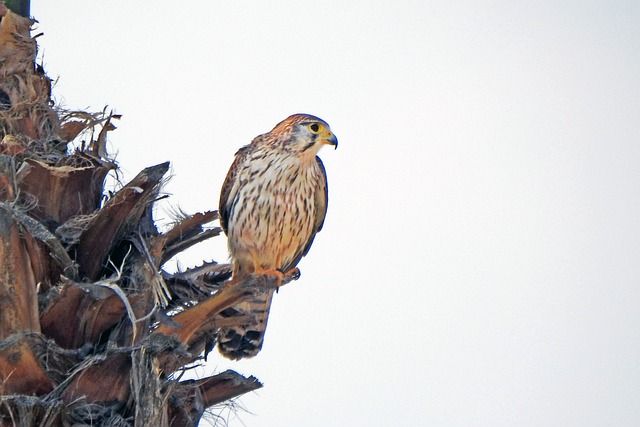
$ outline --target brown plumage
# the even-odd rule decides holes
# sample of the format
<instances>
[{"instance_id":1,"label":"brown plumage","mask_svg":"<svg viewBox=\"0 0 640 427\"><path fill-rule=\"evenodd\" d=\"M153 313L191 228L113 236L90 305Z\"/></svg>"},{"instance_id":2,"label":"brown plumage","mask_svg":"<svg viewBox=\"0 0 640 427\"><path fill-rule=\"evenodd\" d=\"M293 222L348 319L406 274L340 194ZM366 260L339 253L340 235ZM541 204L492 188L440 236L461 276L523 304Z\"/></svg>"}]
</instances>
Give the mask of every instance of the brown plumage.
<instances>
[{"instance_id":1,"label":"brown plumage","mask_svg":"<svg viewBox=\"0 0 640 427\"><path fill-rule=\"evenodd\" d=\"M295 114L276 125L269 133L258 136L248 145L239 150L223 184L219 206L222 227L227 235L230 254L234 263L233 280L241 280L252 274L280 274L295 267L303 256L307 254L316 234L322 228L327 208L327 183L325 169L317 153L324 144L338 146L337 140L326 122L314 116L303 114ZM269 291L227 311L226 315L251 314L256 320L250 324L220 329L218 336L219 350L226 358L237 359L255 356L262 347L273 291Z\"/></svg>"}]
</instances>

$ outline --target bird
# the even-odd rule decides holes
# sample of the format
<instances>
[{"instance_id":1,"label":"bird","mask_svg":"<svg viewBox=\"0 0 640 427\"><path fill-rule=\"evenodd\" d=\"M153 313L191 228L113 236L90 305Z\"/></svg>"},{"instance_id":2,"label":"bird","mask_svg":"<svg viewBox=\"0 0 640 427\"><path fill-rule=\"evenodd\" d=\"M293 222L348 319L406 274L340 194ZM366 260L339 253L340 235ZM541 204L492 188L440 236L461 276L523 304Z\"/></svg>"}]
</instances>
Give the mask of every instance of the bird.
<instances>
[{"instance_id":1,"label":"bird","mask_svg":"<svg viewBox=\"0 0 640 427\"><path fill-rule=\"evenodd\" d=\"M284 273L291 272L308 252L317 233L322 229L327 211L328 197L327 179L325 168L317 153L325 145L338 147L338 140L324 120L309 114L294 114L280 122L269 132L258 136L238 150L221 189L219 208L221 226L227 236L229 253L233 263L231 281L240 281L252 275L272 275L281 280ZM246 302L240 303L222 314L228 316L248 316L252 319L250 323L220 328L217 337L219 351L225 357L234 360L253 357L262 349L274 289L269 289Z\"/></svg>"}]
</instances>

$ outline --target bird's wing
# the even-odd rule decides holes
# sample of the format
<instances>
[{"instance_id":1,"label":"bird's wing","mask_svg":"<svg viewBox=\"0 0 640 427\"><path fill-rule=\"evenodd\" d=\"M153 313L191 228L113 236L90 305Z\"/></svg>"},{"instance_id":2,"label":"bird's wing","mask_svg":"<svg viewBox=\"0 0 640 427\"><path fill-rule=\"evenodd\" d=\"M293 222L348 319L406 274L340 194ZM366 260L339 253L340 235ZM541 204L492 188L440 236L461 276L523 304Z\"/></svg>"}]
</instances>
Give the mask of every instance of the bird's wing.
<instances>
[{"instance_id":1,"label":"bird's wing","mask_svg":"<svg viewBox=\"0 0 640 427\"><path fill-rule=\"evenodd\" d=\"M328 203L328 187L326 171L320 158L316 156L316 160L321 174L320 184L315 194L316 210L316 216L315 227L316 233L322 229L326 215ZM308 251L311 242L305 247L305 256Z\"/></svg>"},{"instance_id":2,"label":"bird's wing","mask_svg":"<svg viewBox=\"0 0 640 427\"><path fill-rule=\"evenodd\" d=\"M220 196L219 207L220 221L223 229L227 234L228 228L228 221L239 187L237 176L249 152L251 145L246 145L238 150L235 156L235 158L228 172L222 187Z\"/></svg>"}]
</instances>

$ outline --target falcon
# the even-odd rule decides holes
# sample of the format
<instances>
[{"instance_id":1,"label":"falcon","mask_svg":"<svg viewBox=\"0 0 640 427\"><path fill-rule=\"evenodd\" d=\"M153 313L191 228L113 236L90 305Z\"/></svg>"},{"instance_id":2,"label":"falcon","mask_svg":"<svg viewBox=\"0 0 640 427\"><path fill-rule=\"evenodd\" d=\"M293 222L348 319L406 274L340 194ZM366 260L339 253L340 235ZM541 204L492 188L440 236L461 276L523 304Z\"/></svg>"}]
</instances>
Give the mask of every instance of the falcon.
<instances>
[{"instance_id":1,"label":"falcon","mask_svg":"<svg viewBox=\"0 0 640 427\"><path fill-rule=\"evenodd\" d=\"M228 237L228 245L233 264L232 280L240 281L253 274L274 275L281 279L284 273L291 271L308 252L316 234L322 229L326 213L328 198L326 171L317 153L323 145L339 146L337 139L326 122L312 115L297 114L289 117L278 124L269 132L256 137L250 144L239 149L227 175L221 191L219 206L222 227ZM238 304L225 315L248 315L252 320L251 324L221 328L218 333L218 347L223 356L235 360L255 356L261 349L274 290L268 290L249 301Z\"/></svg>"}]
</instances>

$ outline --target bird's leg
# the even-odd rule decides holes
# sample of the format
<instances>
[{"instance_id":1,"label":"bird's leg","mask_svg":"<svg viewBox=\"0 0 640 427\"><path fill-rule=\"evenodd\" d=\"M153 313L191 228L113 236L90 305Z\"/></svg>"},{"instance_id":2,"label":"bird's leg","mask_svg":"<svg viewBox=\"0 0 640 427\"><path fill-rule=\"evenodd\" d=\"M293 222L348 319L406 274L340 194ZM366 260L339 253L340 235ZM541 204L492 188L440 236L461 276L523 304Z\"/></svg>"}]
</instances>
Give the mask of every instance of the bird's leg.
<instances>
[{"instance_id":1,"label":"bird's leg","mask_svg":"<svg viewBox=\"0 0 640 427\"><path fill-rule=\"evenodd\" d=\"M237 283L239 280L236 276L232 276L230 279L223 284L223 287L229 287Z\"/></svg>"}]
</instances>

